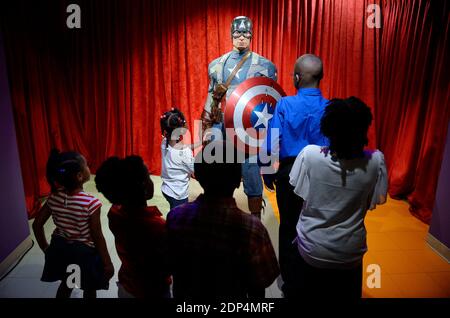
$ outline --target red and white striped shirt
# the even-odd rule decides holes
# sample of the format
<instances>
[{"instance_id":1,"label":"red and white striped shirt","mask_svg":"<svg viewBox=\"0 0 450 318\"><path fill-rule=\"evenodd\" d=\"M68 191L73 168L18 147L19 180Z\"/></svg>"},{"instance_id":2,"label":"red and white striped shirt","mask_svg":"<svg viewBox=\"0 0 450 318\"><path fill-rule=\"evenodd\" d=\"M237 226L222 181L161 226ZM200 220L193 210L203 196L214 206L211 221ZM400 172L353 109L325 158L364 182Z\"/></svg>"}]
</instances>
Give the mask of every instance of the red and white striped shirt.
<instances>
[{"instance_id":1,"label":"red and white striped shirt","mask_svg":"<svg viewBox=\"0 0 450 318\"><path fill-rule=\"evenodd\" d=\"M90 233L90 217L102 204L99 199L83 191L79 192L74 195L69 195L60 191L59 192L50 194L47 203L52 213L52 217L56 228L53 234L61 236L69 240L82 242L92 247L95 246Z\"/></svg>"}]
</instances>

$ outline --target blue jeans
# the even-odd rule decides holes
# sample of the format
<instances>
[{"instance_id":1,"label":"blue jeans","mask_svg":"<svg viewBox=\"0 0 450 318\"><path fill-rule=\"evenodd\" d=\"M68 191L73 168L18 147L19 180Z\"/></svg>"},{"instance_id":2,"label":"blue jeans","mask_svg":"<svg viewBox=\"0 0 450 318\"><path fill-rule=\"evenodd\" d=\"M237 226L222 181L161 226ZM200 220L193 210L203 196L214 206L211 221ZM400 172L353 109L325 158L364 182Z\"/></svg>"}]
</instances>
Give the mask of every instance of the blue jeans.
<instances>
[{"instance_id":1,"label":"blue jeans","mask_svg":"<svg viewBox=\"0 0 450 318\"><path fill-rule=\"evenodd\" d=\"M171 210L177 206L181 205L188 202L188 198L183 199L179 200L176 199L167 195L164 193L162 193L163 195L169 203L170 207L170 211Z\"/></svg>"},{"instance_id":2,"label":"blue jeans","mask_svg":"<svg viewBox=\"0 0 450 318\"><path fill-rule=\"evenodd\" d=\"M243 179L244 193L249 197L261 197L263 192L263 185L260 173L260 166L256 163L250 163L248 158L242 165L242 175Z\"/></svg>"}]
</instances>

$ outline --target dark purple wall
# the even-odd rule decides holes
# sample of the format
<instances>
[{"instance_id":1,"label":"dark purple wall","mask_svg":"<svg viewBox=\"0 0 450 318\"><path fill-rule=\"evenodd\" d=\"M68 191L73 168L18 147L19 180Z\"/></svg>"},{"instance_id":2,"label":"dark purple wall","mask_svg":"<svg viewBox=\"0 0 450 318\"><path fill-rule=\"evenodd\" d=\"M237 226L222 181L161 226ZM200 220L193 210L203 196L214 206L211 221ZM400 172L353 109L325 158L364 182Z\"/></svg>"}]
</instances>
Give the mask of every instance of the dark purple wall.
<instances>
[{"instance_id":1,"label":"dark purple wall","mask_svg":"<svg viewBox=\"0 0 450 318\"><path fill-rule=\"evenodd\" d=\"M17 144L11 103L8 85L6 64L2 39L0 33L0 203L0 263L30 234L27 217L24 192Z\"/></svg>"},{"instance_id":2,"label":"dark purple wall","mask_svg":"<svg viewBox=\"0 0 450 318\"><path fill-rule=\"evenodd\" d=\"M431 223L429 232L438 240L449 248L450 248L450 122L447 134L446 145L439 178L435 204L433 211Z\"/></svg>"}]
</instances>

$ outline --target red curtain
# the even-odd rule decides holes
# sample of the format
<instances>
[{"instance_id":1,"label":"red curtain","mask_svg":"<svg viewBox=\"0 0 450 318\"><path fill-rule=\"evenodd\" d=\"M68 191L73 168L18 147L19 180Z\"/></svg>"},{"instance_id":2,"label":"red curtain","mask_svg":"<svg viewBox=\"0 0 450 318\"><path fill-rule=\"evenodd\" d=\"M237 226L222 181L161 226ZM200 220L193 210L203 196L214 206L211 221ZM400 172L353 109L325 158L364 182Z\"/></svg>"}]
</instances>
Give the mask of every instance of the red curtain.
<instances>
[{"instance_id":1,"label":"red curtain","mask_svg":"<svg viewBox=\"0 0 450 318\"><path fill-rule=\"evenodd\" d=\"M208 83L207 68L209 62L231 49L229 30L232 17L245 14L253 19L255 31L251 49L270 59L277 65L280 83L288 94L294 94L291 76L294 62L299 55L309 52L317 54L324 60L325 76L322 85L323 94L328 98L355 95L366 101L374 110L375 122L370 132L371 148L376 146L385 152L390 167L391 184L404 186L396 195L412 194L411 198L429 196L429 201L413 201L428 210L432 207L443 142L433 144L432 155L425 155L423 140L433 140L433 135L444 135L445 127L435 122L448 120L448 98L445 104L442 89L428 82L449 79L433 62L436 58L445 61L446 38L432 30L424 30L437 21L431 13L431 7L437 8L448 29L448 5L433 1L403 2L397 5L396 1L266 0L240 1L236 0L96 1L80 0L82 29L69 30L66 26L66 7L73 1L33 2L17 1L2 10L2 29L4 34L11 90L17 125L17 132L28 207L32 216L37 198L49 192L45 180L45 164L50 147L56 146L64 150L73 149L85 154L93 171L107 156L137 154L144 158L153 174L160 173L160 149L159 114L173 106L178 106L186 114L191 127L202 111ZM404 83L417 67L412 53L402 47L402 41L414 41L414 48L420 51L428 50L426 74L421 91ZM410 107L423 110L409 115L422 129L414 136L407 136L397 129ZM384 16L382 29L369 28L366 21L370 14L365 10L372 2L380 5ZM407 166L413 176L399 181L395 178L397 161ZM395 140L410 139L411 150L399 152ZM417 170L419 162L435 166L433 173L420 178L426 172ZM417 32L424 32L435 41L414 40ZM397 97L418 93L418 107L410 99ZM422 116L428 109L427 120Z\"/></svg>"},{"instance_id":2,"label":"red curtain","mask_svg":"<svg viewBox=\"0 0 450 318\"><path fill-rule=\"evenodd\" d=\"M382 32L382 42L380 56L381 74L381 93L378 106L376 110L378 147L383 150L387 161L389 173L389 192L392 197L407 197L413 214L425 222L429 224L434 203L437 184L450 114L449 59L449 1L400 0L386 1L383 10L384 22Z\"/></svg>"}]
</instances>

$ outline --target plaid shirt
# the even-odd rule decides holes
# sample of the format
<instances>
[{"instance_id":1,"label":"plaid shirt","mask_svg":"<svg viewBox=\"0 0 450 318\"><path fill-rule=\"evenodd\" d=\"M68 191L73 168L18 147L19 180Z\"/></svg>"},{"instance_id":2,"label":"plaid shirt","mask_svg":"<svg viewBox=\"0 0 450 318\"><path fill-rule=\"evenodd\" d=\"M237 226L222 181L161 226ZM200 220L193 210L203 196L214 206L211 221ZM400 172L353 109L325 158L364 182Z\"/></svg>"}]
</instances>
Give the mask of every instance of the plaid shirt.
<instances>
[{"instance_id":1,"label":"plaid shirt","mask_svg":"<svg viewBox=\"0 0 450 318\"><path fill-rule=\"evenodd\" d=\"M275 280L279 273L279 269L275 253L267 231L260 220L240 210L233 198L209 199L201 194L194 202L182 205L175 208L168 214L166 224L168 232L170 263L174 281L173 291L175 297L201 296L205 297L224 296L246 296L249 290L268 287Z\"/></svg>"}]
</instances>

